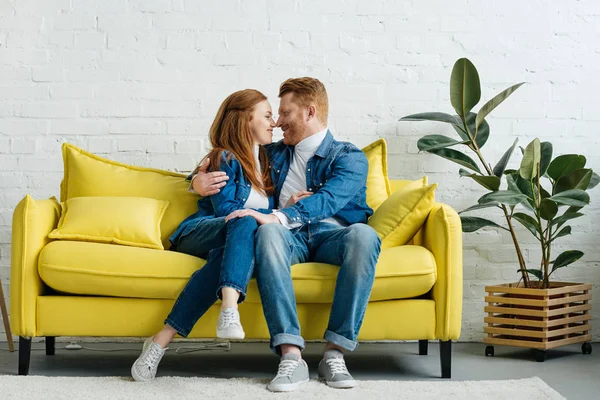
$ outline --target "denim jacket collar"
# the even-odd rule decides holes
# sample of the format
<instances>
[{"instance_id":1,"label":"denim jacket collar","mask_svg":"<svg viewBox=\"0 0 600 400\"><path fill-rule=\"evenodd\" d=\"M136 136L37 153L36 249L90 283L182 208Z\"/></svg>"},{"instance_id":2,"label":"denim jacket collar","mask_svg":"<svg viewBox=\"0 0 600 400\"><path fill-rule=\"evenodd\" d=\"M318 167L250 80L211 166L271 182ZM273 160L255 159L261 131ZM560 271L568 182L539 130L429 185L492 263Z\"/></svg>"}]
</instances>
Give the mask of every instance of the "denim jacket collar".
<instances>
[{"instance_id":1,"label":"denim jacket collar","mask_svg":"<svg viewBox=\"0 0 600 400\"><path fill-rule=\"evenodd\" d=\"M315 153L315 156L319 156L321 158L326 158L330 151L330 149L334 139L330 131L328 130L327 129L327 133L321 144Z\"/></svg>"}]
</instances>

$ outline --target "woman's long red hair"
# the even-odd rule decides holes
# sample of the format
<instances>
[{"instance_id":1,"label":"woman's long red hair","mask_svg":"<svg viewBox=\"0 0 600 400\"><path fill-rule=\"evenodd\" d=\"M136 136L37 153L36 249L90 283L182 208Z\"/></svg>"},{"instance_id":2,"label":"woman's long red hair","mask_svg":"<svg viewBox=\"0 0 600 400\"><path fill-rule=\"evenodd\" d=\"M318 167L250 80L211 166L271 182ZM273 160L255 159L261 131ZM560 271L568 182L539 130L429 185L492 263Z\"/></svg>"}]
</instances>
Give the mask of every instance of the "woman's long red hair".
<instances>
[{"instance_id":1,"label":"woman's long red hair","mask_svg":"<svg viewBox=\"0 0 600 400\"><path fill-rule=\"evenodd\" d=\"M207 156L210 160L210 166L212 170L218 170L221 163L221 155L224 150L231 152L241 164L244 176L256 189L269 196L273 194L273 186L270 173L268 157L265 148L260 145L259 152L261 179L257 176L258 170L254 155L254 141L249 124L252 119L252 114L256 105L268 99L265 95L255 89L245 89L231 94L222 103L210 128L210 138L212 149Z\"/></svg>"}]
</instances>

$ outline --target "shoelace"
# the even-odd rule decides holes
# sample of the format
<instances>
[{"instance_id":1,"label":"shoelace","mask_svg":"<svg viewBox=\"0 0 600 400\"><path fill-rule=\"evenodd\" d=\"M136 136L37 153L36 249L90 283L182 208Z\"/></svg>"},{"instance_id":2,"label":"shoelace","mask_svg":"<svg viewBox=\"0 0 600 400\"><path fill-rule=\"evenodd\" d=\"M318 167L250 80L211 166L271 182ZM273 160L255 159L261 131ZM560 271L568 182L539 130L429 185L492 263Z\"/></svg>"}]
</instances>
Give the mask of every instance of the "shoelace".
<instances>
[{"instance_id":1,"label":"shoelace","mask_svg":"<svg viewBox=\"0 0 600 400\"><path fill-rule=\"evenodd\" d=\"M150 369L152 369L154 365L158 362L161 356L161 352L159 350L156 346L151 346L147 353L146 352L146 357L142 360L142 364L146 366Z\"/></svg>"},{"instance_id":2,"label":"shoelace","mask_svg":"<svg viewBox=\"0 0 600 400\"><path fill-rule=\"evenodd\" d=\"M236 317L236 313L232 310L227 310L221 313L222 322L220 325L225 326L229 325L233 323L238 323L238 321Z\"/></svg>"},{"instance_id":3,"label":"shoelace","mask_svg":"<svg viewBox=\"0 0 600 400\"><path fill-rule=\"evenodd\" d=\"M291 377L293 372L297 367L299 363L298 361L292 360L284 360L280 361L277 374L275 378L276 379L280 377Z\"/></svg>"},{"instance_id":4,"label":"shoelace","mask_svg":"<svg viewBox=\"0 0 600 400\"><path fill-rule=\"evenodd\" d=\"M346 366L343 358L330 358L326 360L325 361L331 370L332 376L336 374L345 374L349 375L349 373Z\"/></svg>"}]
</instances>

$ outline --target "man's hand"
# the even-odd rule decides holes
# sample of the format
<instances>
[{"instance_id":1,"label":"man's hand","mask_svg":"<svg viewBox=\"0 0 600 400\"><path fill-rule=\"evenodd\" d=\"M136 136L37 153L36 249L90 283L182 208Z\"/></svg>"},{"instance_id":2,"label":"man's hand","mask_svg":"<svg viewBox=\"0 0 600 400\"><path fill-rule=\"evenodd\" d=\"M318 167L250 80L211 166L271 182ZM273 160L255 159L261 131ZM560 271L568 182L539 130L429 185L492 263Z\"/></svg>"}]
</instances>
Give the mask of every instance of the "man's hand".
<instances>
[{"instance_id":1,"label":"man's hand","mask_svg":"<svg viewBox=\"0 0 600 400\"><path fill-rule=\"evenodd\" d=\"M192 187L194 191L204 197L213 195L220 192L220 188L226 185L226 182L229 178L224 171L206 172L211 160L207 158L196 168L195 172L196 176L192 179Z\"/></svg>"},{"instance_id":2,"label":"man's hand","mask_svg":"<svg viewBox=\"0 0 600 400\"><path fill-rule=\"evenodd\" d=\"M226 222L234 218L240 218L246 216L252 216L256 220L259 225L263 225L272 223L276 223L281 224L280 220L273 214L264 214L251 209L244 209L242 210L237 210L229 214L225 219Z\"/></svg>"},{"instance_id":3,"label":"man's hand","mask_svg":"<svg viewBox=\"0 0 600 400\"><path fill-rule=\"evenodd\" d=\"M307 191L299 191L290 197L285 206L286 207L288 207L295 204L302 199L310 196L314 194L313 192Z\"/></svg>"}]
</instances>

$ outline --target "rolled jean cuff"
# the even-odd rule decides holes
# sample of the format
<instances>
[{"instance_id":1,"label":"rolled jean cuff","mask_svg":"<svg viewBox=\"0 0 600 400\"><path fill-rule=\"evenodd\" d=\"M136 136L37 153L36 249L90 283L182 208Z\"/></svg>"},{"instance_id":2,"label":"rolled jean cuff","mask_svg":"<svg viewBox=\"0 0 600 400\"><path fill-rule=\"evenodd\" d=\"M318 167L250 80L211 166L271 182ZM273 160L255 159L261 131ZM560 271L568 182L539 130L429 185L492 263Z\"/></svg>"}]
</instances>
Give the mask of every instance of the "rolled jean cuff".
<instances>
[{"instance_id":1,"label":"rolled jean cuff","mask_svg":"<svg viewBox=\"0 0 600 400\"><path fill-rule=\"evenodd\" d=\"M294 345L300 348L300 350L304 350L305 346L305 341L301 336L283 333L282 334L278 334L273 337L270 342L270 346L273 352L280 355L279 346L282 345Z\"/></svg>"},{"instance_id":2,"label":"rolled jean cuff","mask_svg":"<svg viewBox=\"0 0 600 400\"><path fill-rule=\"evenodd\" d=\"M169 318L168 318L163 322L166 324L170 326L177 331L177 333L186 339L192 329L182 329L178 324L174 322Z\"/></svg>"},{"instance_id":3,"label":"rolled jean cuff","mask_svg":"<svg viewBox=\"0 0 600 400\"><path fill-rule=\"evenodd\" d=\"M237 303L239 304L243 302L246 298L246 294L245 290L238 286L234 284L226 283L222 283L217 289L216 294L218 298L222 300L222 296L221 292L222 288L227 287L231 288L239 292L240 296Z\"/></svg>"},{"instance_id":4,"label":"rolled jean cuff","mask_svg":"<svg viewBox=\"0 0 600 400\"><path fill-rule=\"evenodd\" d=\"M348 339L340 335L329 330L326 330L324 337L325 340L331 343L341 347L346 350L350 351L354 351L358 346L358 342Z\"/></svg>"}]
</instances>

